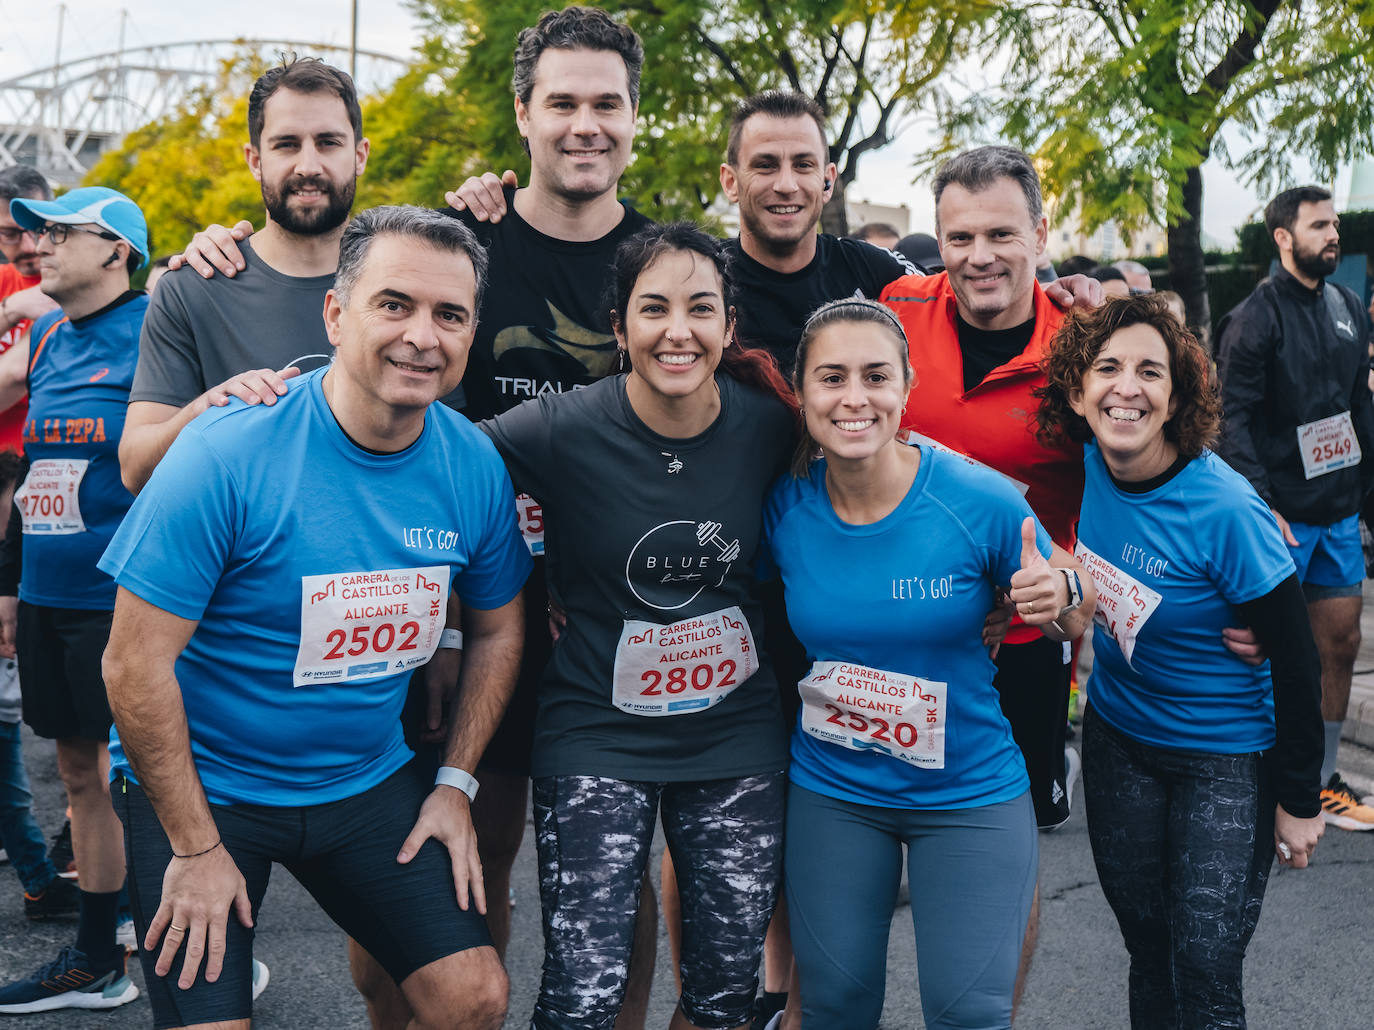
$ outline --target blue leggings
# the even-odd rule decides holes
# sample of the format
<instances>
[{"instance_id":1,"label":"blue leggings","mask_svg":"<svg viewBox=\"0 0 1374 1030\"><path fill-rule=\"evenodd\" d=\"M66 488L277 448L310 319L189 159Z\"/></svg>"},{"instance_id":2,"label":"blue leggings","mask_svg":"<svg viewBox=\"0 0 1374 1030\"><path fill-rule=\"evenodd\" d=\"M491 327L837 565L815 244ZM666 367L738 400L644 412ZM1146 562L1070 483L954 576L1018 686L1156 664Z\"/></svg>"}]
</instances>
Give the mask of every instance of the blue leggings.
<instances>
[{"instance_id":1,"label":"blue leggings","mask_svg":"<svg viewBox=\"0 0 1374 1030\"><path fill-rule=\"evenodd\" d=\"M798 965L804 1026L840 1030L873 1030L879 1023L885 995L887 943L901 875L902 845L906 845L922 1007L927 1030L1003 1030L1010 1027L1014 981L1037 876L1038 844L1034 811L1029 794L986 807L945 811L920 811L866 806L824 796L793 785L789 788L784 865L793 946Z\"/></svg>"},{"instance_id":2,"label":"blue leggings","mask_svg":"<svg viewBox=\"0 0 1374 1030\"><path fill-rule=\"evenodd\" d=\"M1220 755L1168 750L1141 743L1115 730L1089 706L1084 719L1083 772L1089 835L1102 889L1116 916L1130 957L1129 996L1133 1030L1242 1030L1246 1026L1242 996L1242 960L1258 920L1272 860L1275 801L1259 754Z\"/></svg>"}]
</instances>

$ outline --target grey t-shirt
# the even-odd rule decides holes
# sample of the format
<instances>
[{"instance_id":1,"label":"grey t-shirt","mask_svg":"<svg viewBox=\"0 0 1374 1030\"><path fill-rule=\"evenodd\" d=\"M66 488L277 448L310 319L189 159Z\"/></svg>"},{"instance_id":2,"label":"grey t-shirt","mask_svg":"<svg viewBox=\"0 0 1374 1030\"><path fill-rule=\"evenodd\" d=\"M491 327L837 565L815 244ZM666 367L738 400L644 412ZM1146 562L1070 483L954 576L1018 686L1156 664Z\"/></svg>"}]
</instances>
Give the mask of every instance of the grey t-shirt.
<instances>
[{"instance_id":1,"label":"grey t-shirt","mask_svg":"<svg viewBox=\"0 0 1374 1030\"><path fill-rule=\"evenodd\" d=\"M332 352L323 323L324 298L335 276L295 277L280 274L256 255L249 239L238 244L247 266L232 279L217 274L209 280L188 267L165 275L154 292L141 332L139 358L129 401L149 401L183 407L206 390L238 374L256 368L280 369L308 355L317 356L297 363L304 373L327 363Z\"/></svg>"},{"instance_id":2,"label":"grey t-shirt","mask_svg":"<svg viewBox=\"0 0 1374 1030\"><path fill-rule=\"evenodd\" d=\"M506 460L516 489L530 494L543 504L550 589L567 612L567 624L539 687L532 775L595 775L642 781L687 781L747 776L786 768L787 746L776 681L762 650L764 633L754 571L765 497L786 463L794 423L782 403L720 374L721 413L704 433L688 439L661 438L637 418L625 394L625 376L610 377L571 393L543 395L481 424Z\"/></svg>"}]
</instances>

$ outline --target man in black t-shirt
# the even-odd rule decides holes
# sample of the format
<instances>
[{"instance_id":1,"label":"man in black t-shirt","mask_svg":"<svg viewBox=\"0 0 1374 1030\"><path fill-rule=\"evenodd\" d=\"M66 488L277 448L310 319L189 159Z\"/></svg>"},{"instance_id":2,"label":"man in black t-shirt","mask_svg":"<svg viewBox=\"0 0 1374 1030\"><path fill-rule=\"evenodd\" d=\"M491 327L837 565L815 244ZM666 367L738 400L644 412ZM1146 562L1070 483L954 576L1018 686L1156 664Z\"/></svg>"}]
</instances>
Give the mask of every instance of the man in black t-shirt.
<instances>
[{"instance_id":1,"label":"man in black t-shirt","mask_svg":"<svg viewBox=\"0 0 1374 1030\"><path fill-rule=\"evenodd\" d=\"M728 242L738 294L738 334L742 343L767 348L789 376L801 330L807 316L824 302L850 296L876 299L884 287L901 276L921 272L901 255L862 240L817 233L821 212L833 189L838 169L829 159L823 113L815 101L797 92L768 91L746 98L734 111L719 180L728 199L739 206L740 236Z\"/></svg>"},{"instance_id":2,"label":"man in black t-shirt","mask_svg":"<svg viewBox=\"0 0 1374 1030\"><path fill-rule=\"evenodd\" d=\"M617 351L605 298L614 256L621 242L651 222L617 199L619 180L629 159L635 128L643 47L634 32L596 9L575 7L549 13L520 33L514 53L515 122L532 163L529 185L518 189L512 183L499 189L500 213L450 193L446 198L487 248L491 264L463 386L462 411L475 421L497 415L532 397L584 387L612 372ZM548 598L542 561L537 561L526 590L526 643L517 691L478 769L480 791L473 810L489 904L488 921L498 950L503 952L511 931L507 896L511 869L523 836L532 747L536 688L553 649L547 624ZM656 903L646 877L625 1003L617 1028L643 1027L654 958ZM533 557L543 556L543 515L530 497L516 499L522 530Z\"/></svg>"}]
</instances>

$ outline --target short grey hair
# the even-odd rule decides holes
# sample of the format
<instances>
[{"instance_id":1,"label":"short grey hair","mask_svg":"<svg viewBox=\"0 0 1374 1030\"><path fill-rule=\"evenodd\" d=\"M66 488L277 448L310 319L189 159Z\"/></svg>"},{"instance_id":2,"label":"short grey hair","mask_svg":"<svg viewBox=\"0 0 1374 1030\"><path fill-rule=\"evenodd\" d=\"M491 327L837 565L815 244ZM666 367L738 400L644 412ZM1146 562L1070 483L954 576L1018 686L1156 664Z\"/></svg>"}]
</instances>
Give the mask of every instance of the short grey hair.
<instances>
[{"instance_id":1,"label":"short grey hair","mask_svg":"<svg viewBox=\"0 0 1374 1030\"><path fill-rule=\"evenodd\" d=\"M18 164L0 171L0 201L7 207L10 200L17 199L38 199L50 202L54 197L53 190L44 176L31 166Z\"/></svg>"},{"instance_id":2,"label":"short grey hair","mask_svg":"<svg viewBox=\"0 0 1374 1030\"><path fill-rule=\"evenodd\" d=\"M410 205L373 207L356 215L345 229L340 242L339 261L333 291L341 304L347 304L352 290L361 274L373 241L380 236L399 236L421 241L437 249L466 256L472 264L475 279L474 318L479 310L486 283L488 260L487 253L473 232L459 220L436 210Z\"/></svg>"},{"instance_id":3,"label":"short grey hair","mask_svg":"<svg viewBox=\"0 0 1374 1030\"><path fill-rule=\"evenodd\" d=\"M1016 148L1003 145L990 145L966 151L946 160L937 170L933 185L936 208L937 232L939 219L939 202L946 187L952 184L974 193L990 188L998 179L1009 178L1019 185L1024 195L1031 221L1037 225L1043 216L1043 203L1039 177L1028 155Z\"/></svg>"}]
</instances>

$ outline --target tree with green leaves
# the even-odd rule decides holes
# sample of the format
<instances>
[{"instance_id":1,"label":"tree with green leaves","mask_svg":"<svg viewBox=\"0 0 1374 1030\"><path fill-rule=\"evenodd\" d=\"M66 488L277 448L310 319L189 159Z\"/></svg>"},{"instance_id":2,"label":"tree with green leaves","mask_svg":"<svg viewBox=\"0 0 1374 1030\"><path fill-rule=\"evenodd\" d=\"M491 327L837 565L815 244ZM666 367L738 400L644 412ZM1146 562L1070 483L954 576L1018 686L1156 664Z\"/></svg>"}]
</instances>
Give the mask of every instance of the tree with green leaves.
<instances>
[{"instance_id":1,"label":"tree with green leaves","mask_svg":"<svg viewBox=\"0 0 1374 1030\"><path fill-rule=\"evenodd\" d=\"M1265 193L1291 183L1293 159L1309 158L1320 178L1330 179L1338 164L1374 147L1374 0L1073 0L1051 3L1017 0L1008 13L1009 33L997 58L1009 69L999 82L943 109L947 149L986 130L1021 144L1037 158L1047 192L1066 210L1077 210L1088 232L1111 220L1128 232L1148 224L1167 224L1171 284L1183 295L1190 325L1210 327L1201 237L1203 206L1202 164L1213 156Z\"/></svg>"},{"instance_id":2,"label":"tree with green leaves","mask_svg":"<svg viewBox=\"0 0 1374 1030\"><path fill-rule=\"evenodd\" d=\"M919 4L903 0L818 0L790 3L773 0L614 0L600 5L632 26L644 40L645 56L636 156L622 180L622 192L653 217L699 217L719 193L718 176L731 109L743 97L768 88L789 88L813 97L826 113L831 130L830 151L840 173L821 224L828 232L845 233L844 197L864 155L891 142L903 119L929 105L941 74L957 59L993 44L1001 23L1001 5L979 0L940 0ZM529 166L515 130L510 87L511 55L517 33L549 6L548 0L417 0L430 36L455 46L453 84L475 116L467 126L487 168L515 168L523 182Z\"/></svg>"}]
</instances>

